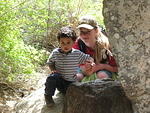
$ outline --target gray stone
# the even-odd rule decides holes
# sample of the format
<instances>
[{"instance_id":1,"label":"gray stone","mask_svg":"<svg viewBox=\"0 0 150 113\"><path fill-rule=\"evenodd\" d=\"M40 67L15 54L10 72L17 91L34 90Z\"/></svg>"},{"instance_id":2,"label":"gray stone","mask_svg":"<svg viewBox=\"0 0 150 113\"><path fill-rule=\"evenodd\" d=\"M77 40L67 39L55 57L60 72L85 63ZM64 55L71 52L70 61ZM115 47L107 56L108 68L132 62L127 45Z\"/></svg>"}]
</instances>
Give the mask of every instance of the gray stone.
<instances>
[{"instance_id":1,"label":"gray stone","mask_svg":"<svg viewBox=\"0 0 150 113\"><path fill-rule=\"evenodd\" d=\"M56 93L53 97L55 102L55 106L51 107L47 107L45 104L44 93L44 87L41 88L36 91L32 93L28 96L25 98L24 98L14 106L14 111L11 113L62 113L63 103L64 97L57 92L59 91L56 91Z\"/></svg>"},{"instance_id":2,"label":"gray stone","mask_svg":"<svg viewBox=\"0 0 150 113\"><path fill-rule=\"evenodd\" d=\"M126 96L120 83L115 81L106 81L96 80L98 81L93 81L85 83L76 83L69 87L67 91L66 97L64 103L63 113L133 113L132 106L130 101Z\"/></svg>"}]
</instances>

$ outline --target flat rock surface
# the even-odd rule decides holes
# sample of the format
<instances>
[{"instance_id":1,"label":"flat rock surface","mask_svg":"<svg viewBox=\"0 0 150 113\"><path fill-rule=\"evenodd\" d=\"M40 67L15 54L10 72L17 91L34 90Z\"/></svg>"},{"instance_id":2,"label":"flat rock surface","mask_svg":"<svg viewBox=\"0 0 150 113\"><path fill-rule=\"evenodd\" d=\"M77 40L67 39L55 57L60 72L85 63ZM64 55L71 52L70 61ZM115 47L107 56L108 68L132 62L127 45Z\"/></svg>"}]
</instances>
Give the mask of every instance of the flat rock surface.
<instances>
[{"instance_id":1,"label":"flat rock surface","mask_svg":"<svg viewBox=\"0 0 150 113\"><path fill-rule=\"evenodd\" d=\"M41 88L34 92L30 95L27 97L23 99L17 104L15 106L14 112L12 113L61 113L62 111L64 97L57 91L56 92L55 96L53 97L55 102L55 106L48 108L45 104L44 93L44 87Z\"/></svg>"}]
</instances>

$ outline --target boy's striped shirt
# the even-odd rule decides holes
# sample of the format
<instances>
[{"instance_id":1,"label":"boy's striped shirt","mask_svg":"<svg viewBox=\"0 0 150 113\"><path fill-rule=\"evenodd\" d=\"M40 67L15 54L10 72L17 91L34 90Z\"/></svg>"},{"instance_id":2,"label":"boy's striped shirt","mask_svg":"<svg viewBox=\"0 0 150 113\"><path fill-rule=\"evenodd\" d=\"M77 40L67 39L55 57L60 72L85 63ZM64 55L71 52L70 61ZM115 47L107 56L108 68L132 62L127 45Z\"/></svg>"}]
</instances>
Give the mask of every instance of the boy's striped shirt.
<instances>
[{"instance_id":1,"label":"boy's striped shirt","mask_svg":"<svg viewBox=\"0 0 150 113\"><path fill-rule=\"evenodd\" d=\"M75 49L71 49L73 50L69 53L68 54L62 53L58 50L60 50L60 48L55 48L57 49L54 49L50 55L48 60L47 63L47 64L55 67L56 71L57 71L62 74L63 78L68 81L75 81L74 77L75 73L76 75L79 67L79 64L81 64L85 62L87 60L91 58L89 55L84 53L79 50Z\"/></svg>"}]
</instances>

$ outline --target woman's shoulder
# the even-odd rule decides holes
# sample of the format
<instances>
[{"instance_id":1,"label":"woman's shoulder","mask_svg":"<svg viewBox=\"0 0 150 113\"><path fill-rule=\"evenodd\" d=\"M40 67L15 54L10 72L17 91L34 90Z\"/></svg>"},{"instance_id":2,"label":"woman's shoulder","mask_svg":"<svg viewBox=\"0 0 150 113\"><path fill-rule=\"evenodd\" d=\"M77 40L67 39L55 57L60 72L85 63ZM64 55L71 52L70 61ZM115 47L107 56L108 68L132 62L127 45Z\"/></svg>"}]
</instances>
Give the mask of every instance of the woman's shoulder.
<instances>
[{"instance_id":1,"label":"woman's shoulder","mask_svg":"<svg viewBox=\"0 0 150 113\"><path fill-rule=\"evenodd\" d=\"M79 55L85 55L85 53L77 49L72 48L74 49L72 49L72 54L77 55L81 56ZM87 53L86 55L88 55Z\"/></svg>"}]
</instances>

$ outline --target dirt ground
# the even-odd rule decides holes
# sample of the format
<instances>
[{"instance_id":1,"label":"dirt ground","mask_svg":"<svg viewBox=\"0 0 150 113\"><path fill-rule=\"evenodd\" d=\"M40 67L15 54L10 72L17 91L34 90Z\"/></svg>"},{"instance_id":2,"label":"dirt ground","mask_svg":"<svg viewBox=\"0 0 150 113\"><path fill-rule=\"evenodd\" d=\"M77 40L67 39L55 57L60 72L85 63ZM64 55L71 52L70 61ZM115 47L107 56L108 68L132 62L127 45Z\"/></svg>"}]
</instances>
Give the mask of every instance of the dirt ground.
<instances>
[{"instance_id":1,"label":"dirt ground","mask_svg":"<svg viewBox=\"0 0 150 113\"><path fill-rule=\"evenodd\" d=\"M14 106L20 99L25 97L27 96L38 89L42 87L43 87L44 83L45 83L45 79L49 72L50 73L49 69L47 68L49 67L40 67L36 73L29 75L20 75L17 79L17 80L12 83L10 83L0 82L0 113L12 113L12 111L14 107ZM25 80L24 78L25 76Z\"/></svg>"}]
</instances>

